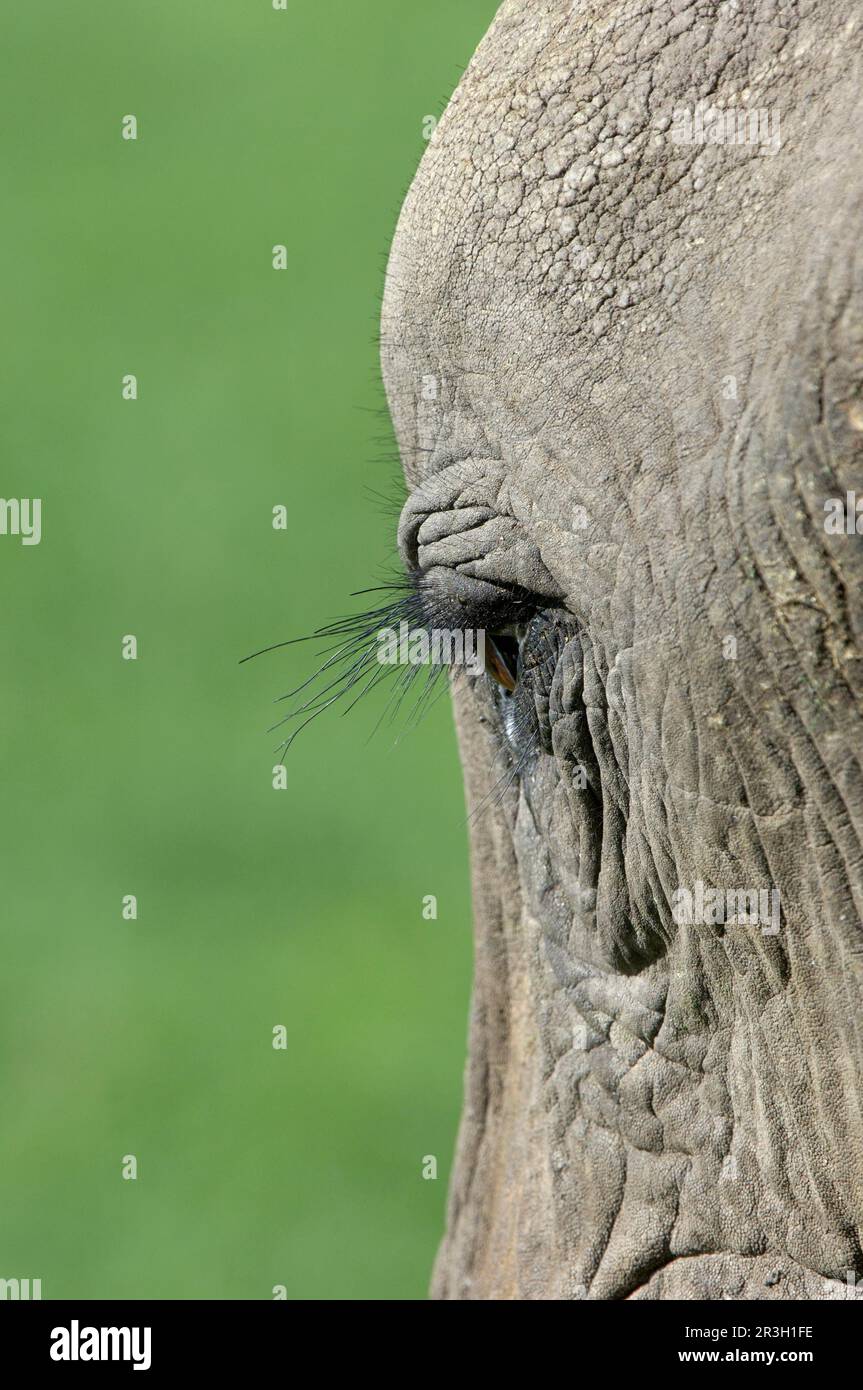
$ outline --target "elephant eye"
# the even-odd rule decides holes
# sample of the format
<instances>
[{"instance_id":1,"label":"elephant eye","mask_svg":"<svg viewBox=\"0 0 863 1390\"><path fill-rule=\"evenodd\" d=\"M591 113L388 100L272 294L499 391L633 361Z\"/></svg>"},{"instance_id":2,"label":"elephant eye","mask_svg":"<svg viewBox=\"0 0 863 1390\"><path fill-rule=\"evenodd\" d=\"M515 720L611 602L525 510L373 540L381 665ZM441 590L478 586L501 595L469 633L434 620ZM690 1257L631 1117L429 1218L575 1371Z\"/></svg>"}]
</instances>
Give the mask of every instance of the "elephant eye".
<instances>
[{"instance_id":1,"label":"elephant eye","mask_svg":"<svg viewBox=\"0 0 863 1390\"><path fill-rule=\"evenodd\" d=\"M517 687L519 671L519 643L514 637L504 634L486 635L486 669L493 679L508 692L512 693Z\"/></svg>"}]
</instances>

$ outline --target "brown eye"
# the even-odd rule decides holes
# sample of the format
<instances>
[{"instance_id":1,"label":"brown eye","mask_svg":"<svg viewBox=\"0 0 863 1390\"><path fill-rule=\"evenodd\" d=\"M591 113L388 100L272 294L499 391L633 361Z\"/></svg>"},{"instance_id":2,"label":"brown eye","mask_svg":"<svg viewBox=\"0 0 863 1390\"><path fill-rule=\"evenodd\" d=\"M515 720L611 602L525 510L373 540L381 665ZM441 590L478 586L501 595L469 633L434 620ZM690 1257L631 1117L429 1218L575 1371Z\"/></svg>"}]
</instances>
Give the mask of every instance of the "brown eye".
<instances>
[{"instance_id":1,"label":"brown eye","mask_svg":"<svg viewBox=\"0 0 863 1390\"><path fill-rule=\"evenodd\" d=\"M499 635L487 636L486 670L507 692L512 692L516 689L518 677L518 642L511 637Z\"/></svg>"}]
</instances>

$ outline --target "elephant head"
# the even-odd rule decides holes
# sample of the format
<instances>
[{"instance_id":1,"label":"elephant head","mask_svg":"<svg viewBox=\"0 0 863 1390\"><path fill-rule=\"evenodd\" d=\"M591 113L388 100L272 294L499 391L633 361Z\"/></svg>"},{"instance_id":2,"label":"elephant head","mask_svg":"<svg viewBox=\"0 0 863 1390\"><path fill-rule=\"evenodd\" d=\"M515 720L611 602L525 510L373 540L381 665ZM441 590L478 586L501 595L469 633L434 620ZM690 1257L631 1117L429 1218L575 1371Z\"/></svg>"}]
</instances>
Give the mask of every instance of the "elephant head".
<instances>
[{"instance_id":1,"label":"elephant head","mask_svg":"<svg viewBox=\"0 0 863 1390\"><path fill-rule=\"evenodd\" d=\"M863 280L861 276L861 23L833 0L675 0L647 7L627 0L506 0L435 131L404 206L389 263L381 329L384 379L410 492L398 533L404 563L428 605L488 633L493 669L452 681L471 817L476 949L465 1104L434 1295L446 1298L821 1298L863 1275L863 1010L863 781L863 543L855 527L855 486L863 499Z\"/></svg>"}]
</instances>

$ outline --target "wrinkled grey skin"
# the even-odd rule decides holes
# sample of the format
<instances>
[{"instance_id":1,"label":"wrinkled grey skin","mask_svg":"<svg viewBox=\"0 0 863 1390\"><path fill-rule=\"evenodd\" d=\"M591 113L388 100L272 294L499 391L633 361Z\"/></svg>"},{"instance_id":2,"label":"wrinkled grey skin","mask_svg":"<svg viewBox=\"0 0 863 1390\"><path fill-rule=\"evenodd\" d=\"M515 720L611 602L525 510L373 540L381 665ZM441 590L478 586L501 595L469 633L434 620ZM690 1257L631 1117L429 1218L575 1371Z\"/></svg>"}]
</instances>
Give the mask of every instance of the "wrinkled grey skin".
<instances>
[{"instance_id":1,"label":"wrinkled grey skin","mask_svg":"<svg viewBox=\"0 0 863 1390\"><path fill-rule=\"evenodd\" d=\"M411 495L400 530L404 558L473 603L515 584L537 595L534 641L548 654L509 697L485 675L453 681L469 803L476 809L524 752L514 712L537 735L522 767L472 819L476 968L464 1113L433 1295L442 1298L824 1298L863 1272L861 715L863 711L863 537L825 533L823 501L863 487L861 16L832 0L669 0L506 0L436 130L406 202L391 255L383 315L383 367ZM668 129L676 110L701 100L780 112L781 147L675 144ZM674 890L700 880L711 887L779 888L782 927L675 925Z\"/></svg>"}]
</instances>

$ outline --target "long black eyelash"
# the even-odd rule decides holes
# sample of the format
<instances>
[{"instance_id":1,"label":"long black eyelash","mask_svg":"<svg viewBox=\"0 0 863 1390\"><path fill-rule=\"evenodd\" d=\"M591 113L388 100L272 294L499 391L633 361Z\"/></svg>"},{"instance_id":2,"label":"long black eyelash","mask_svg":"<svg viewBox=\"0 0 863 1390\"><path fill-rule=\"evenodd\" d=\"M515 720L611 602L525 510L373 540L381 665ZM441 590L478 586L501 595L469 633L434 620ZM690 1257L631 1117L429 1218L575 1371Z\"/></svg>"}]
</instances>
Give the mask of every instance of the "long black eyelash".
<instances>
[{"instance_id":1,"label":"long black eyelash","mask_svg":"<svg viewBox=\"0 0 863 1390\"><path fill-rule=\"evenodd\" d=\"M391 597L379 606L342 617L305 636L281 642L251 654L244 661L284 647L310 641L333 644L322 648L320 664L304 682L280 697L279 701L294 699L309 691L308 697L272 726L270 732L297 718L302 722L275 750L284 756L297 736L326 709L349 698L342 712L346 713L389 676L394 678L392 693L375 727L398 716L411 692L419 685L409 724L416 725L445 687L440 679L446 669L440 664L427 666L424 674L422 665L389 666L379 663L377 635L383 628L397 629L405 621L413 632L447 626L437 613L434 593L421 574L415 572L376 587L355 592L352 597L373 593L386 593Z\"/></svg>"}]
</instances>

